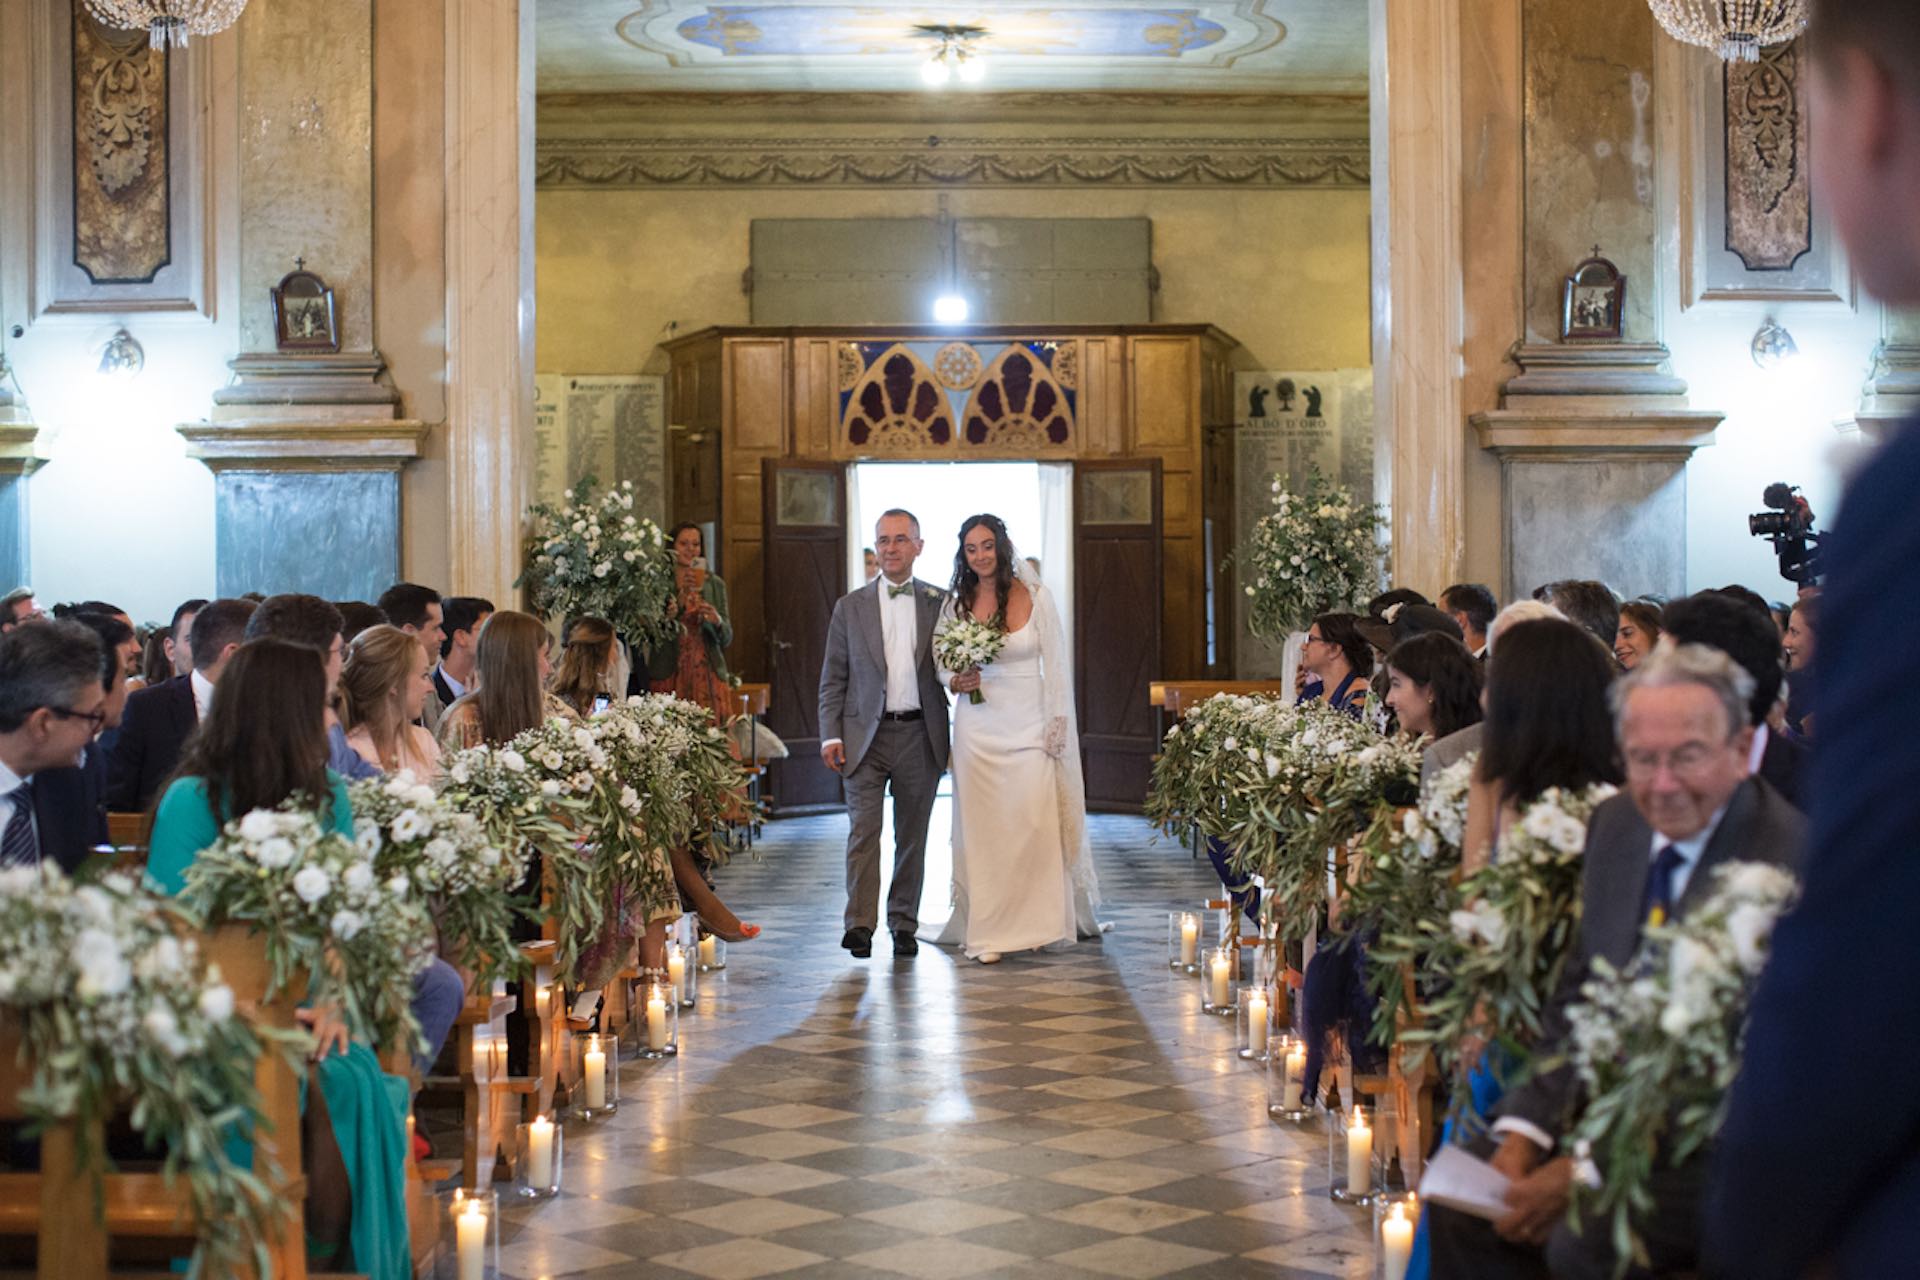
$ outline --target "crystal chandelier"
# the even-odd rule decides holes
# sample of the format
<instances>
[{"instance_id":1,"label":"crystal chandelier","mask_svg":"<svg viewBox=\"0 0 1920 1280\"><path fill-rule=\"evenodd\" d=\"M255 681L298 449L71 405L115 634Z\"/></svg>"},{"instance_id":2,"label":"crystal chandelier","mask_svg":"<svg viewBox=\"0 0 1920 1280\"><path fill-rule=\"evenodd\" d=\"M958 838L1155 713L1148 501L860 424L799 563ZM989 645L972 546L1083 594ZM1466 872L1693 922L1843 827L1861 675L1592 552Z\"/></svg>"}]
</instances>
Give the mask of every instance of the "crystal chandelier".
<instances>
[{"instance_id":1,"label":"crystal chandelier","mask_svg":"<svg viewBox=\"0 0 1920 1280\"><path fill-rule=\"evenodd\" d=\"M190 35L211 36L231 26L239 17L247 0L85 0L86 8L104 25L129 30L148 30L153 49L161 49L170 43L177 48L187 46Z\"/></svg>"},{"instance_id":2,"label":"crystal chandelier","mask_svg":"<svg viewBox=\"0 0 1920 1280\"><path fill-rule=\"evenodd\" d=\"M976 83L985 77L985 64L975 44L988 33L980 26L920 24L913 28L914 36L935 42L935 46L929 59L921 67L922 80L931 88L940 88L954 78L966 83Z\"/></svg>"},{"instance_id":3,"label":"crystal chandelier","mask_svg":"<svg viewBox=\"0 0 1920 1280\"><path fill-rule=\"evenodd\" d=\"M1712 50L1724 62L1757 62L1762 48L1791 40L1805 29L1808 19L1807 0L1649 0L1651 10L1662 27L1677 40Z\"/></svg>"}]
</instances>

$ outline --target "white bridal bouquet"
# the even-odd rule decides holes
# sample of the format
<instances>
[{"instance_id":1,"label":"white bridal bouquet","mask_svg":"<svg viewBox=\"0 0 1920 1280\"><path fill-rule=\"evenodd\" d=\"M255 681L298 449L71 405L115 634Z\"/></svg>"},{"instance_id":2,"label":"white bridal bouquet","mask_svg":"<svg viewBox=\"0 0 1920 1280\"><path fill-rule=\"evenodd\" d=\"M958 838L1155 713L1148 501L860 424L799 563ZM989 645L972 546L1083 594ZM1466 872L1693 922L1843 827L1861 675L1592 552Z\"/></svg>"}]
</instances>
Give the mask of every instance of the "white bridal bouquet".
<instances>
[{"instance_id":1,"label":"white bridal bouquet","mask_svg":"<svg viewBox=\"0 0 1920 1280\"><path fill-rule=\"evenodd\" d=\"M677 582L673 558L662 531L653 521L634 515L631 481L596 496L596 479L588 474L563 494L562 506L540 503L530 508L525 572L515 585L526 587L530 608L545 617L597 616L608 620L629 645L645 649L677 637L679 628Z\"/></svg>"},{"instance_id":2,"label":"white bridal bouquet","mask_svg":"<svg viewBox=\"0 0 1920 1280\"><path fill-rule=\"evenodd\" d=\"M1255 524L1250 541L1234 555L1251 604L1249 624L1255 635L1277 639L1305 627L1317 613L1356 606L1378 591L1383 574L1379 531L1385 523L1376 506L1359 502L1349 490L1328 480L1317 468L1312 472L1304 495L1289 491L1277 477L1272 483L1273 507Z\"/></svg>"},{"instance_id":3,"label":"white bridal bouquet","mask_svg":"<svg viewBox=\"0 0 1920 1280\"><path fill-rule=\"evenodd\" d=\"M934 657L941 667L954 674L962 674L984 668L996 659L1007 639L1006 629L996 621L984 621L968 616L946 618L937 628L933 637ZM984 701L983 693L976 688L969 695L969 701L976 706Z\"/></svg>"},{"instance_id":4,"label":"white bridal bouquet","mask_svg":"<svg viewBox=\"0 0 1920 1280\"><path fill-rule=\"evenodd\" d=\"M1698 1155L1719 1128L1725 1096L1739 1068L1749 996L1767 958L1774 925L1795 898L1798 884L1789 872L1766 863L1732 863L1717 869L1712 895L1681 921L1650 927L1635 962L1622 972L1600 960L1582 990L1584 1002L1570 1007L1571 1062L1590 1099L1572 1133L1576 1169L1576 1207L1606 1215L1623 1270L1629 1258L1646 1265L1646 1254L1631 1221L1654 1208L1650 1185L1657 1159L1676 1166Z\"/></svg>"}]
</instances>

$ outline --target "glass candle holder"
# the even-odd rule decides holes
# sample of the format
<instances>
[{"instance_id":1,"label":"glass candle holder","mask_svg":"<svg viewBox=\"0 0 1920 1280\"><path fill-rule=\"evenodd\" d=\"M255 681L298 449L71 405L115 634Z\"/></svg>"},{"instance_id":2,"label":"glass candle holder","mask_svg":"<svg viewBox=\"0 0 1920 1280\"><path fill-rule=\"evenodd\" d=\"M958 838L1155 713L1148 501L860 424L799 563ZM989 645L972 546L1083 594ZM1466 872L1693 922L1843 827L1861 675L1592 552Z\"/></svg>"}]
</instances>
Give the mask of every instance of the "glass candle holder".
<instances>
[{"instance_id":1,"label":"glass candle holder","mask_svg":"<svg viewBox=\"0 0 1920 1280\"><path fill-rule=\"evenodd\" d=\"M497 1192L492 1187L478 1190L460 1189L434 1195L439 1246L435 1254L433 1280L495 1280L499 1275L499 1208Z\"/></svg>"},{"instance_id":2,"label":"glass candle holder","mask_svg":"<svg viewBox=\"0 0 1920 1280\"><path fill-rule=\"evenodd\" d=\"M547 1199L558 1194L561 1180L563 1131L549 1116L541 1115L534 1122L518 1124L515 1192L519 1197L530 1199Z\"/></svg>"},{"instance_id":3,"label":"glass candle holder","mask_svg":"<svg viewBox=\"0 0 1920 1280\"><path fill-rule=\"evenodd\" d=\"M646 985L636 1021L636 1038L639 1058L660 1059L678 1055L678 1004L672 997L670 984L654 982Z\"/></svg>"},{"instance_id":4,"label":"glass candle holder","mask_svg":"<svg viewBox=\"0 0 1920 1280\"><path fill-rule=\"evenodd\" d=\"M1272 1014L1270 994L1265 985L1245 985L1239 991L1236 1003L1236 1029L1237 1057L1256 1062L1266 1062L1272 1030Z\"/></svg>"},{"instance_id":5,"label":"glass candle holder","mask_svg":"<svg viewBox=\"0 0 1920 1280\"><path fill-rule=\"evenodd\" d=\"M1332 1112L1333 1122L1329 1127L1329 1195L1335 1202L1370 1207L1373 1198L1374 1132L1375 1119L1372 1107L1354 1106L1345 1110Z\"/></svg>"},{"instance_id":6,"label":"glass candle holder","mask_svg":"<svg viewBox=\"0 0 1920 1280\"><path fill-rule=\"evenodd\" d=\"M1312 1102L1305 1085L1306 1043L1288 1033L1269 1036L1267 1057L1268 1083L1268 1113L1273 1118L1292 1123L1300 1123L1312 1115Z\"/></svg>"},{"instance_id":7,"label":"glass candle holder","mask_svg":"<svg viewBox=\"0 0 1920 1280\"><path fill-rule=\"evenodd\" d=\"M1205 953L1199 976L1202 1012L1223 1017L1233 1017L1236 1012L1235 983L1233 971L1233 953L1230 948L1220 947Z\"/></svg>"},{"instance_id":8,"label":"glass candle holder","mask_svg":"<svg viewBox=\"0 0 1920 1280\"><path fill-rule=\"evenodd\" d=\"M1417 1196L1411 1193L1383 1193L1376 1194L1372 1208L1373 1232L1377 1265L1373 1272L1375 1280L1404 1280L1408 1272L1421 1209Z\"/></svg>"},{"instance_id":9,"label":"glass candle holder","mask_svg":"<svg viewBox=\"0 0 1920 1280\"><path fill-rule=\"evenodd\" d=\"M619 1096L619 1036L608 1033L586 1033L575 1037L575 1045L579 1055L577 1076L579 1087L572 1110L575 1117L590 1121L617 1111Z\"/></svg>"},{"instance_id":10,"label":"glass candle holder","mask_svg":"<svg viewBox=\"0 0 1920 1280\"><path fill-rule=\"evenodd\" d=\"M726 967L726 942L712 933L699 939L697 946L698 970L704 973L723 971Z\"/></svg>"},{"instance_id":11,"label":"glass candle holder","mask_svg":"<svg viewBox=\"0 0 1920 1280\"><path fill-rule=\"evenodd\" d=\"M1392 1103L1390 1096L1383 1095L1374 1106L1373 1161L1371 1189L1375 1197L1403 1197L1417 1189L1418 1171L1410 1172L1403 1160L1407 1135L1403 1134L1398 1109Z\"/></svg>"},{"instance_id":12,"label":"glass candle holder","mask_svg":"<svg viewBox=\"0 0 1920 1280\"><path fill-rule=\"evenodd\" d=\"M693 1009L697 1003L698 963L689 963L687 950L677 941L669 945L667 957L668 982L675 1002L682 1009Z\"/></svg>"},{"instance_id":13,"label":"glass candle holder","mask_svg":"<svg viewBox=\"0 0 1920 1280\"><path fill-rule=\"evenodd\" d=\"M1168 912L1168 967L1177 972L1193 974L1199 972L1201 923L1197 914L1189 911Z\"/></svg>"}]
</instances>

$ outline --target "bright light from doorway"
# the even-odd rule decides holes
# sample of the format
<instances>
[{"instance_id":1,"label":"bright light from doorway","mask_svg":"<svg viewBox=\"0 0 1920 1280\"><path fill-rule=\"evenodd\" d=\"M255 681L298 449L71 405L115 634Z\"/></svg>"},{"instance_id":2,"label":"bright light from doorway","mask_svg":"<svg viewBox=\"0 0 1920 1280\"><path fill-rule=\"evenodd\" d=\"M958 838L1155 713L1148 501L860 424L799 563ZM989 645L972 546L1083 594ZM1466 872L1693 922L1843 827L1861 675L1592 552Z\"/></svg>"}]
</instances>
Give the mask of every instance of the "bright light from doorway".
<instances>
[{"instance_id":1,"label":"bright light from doorway","mask_svg":"<svg viewBox=\"0 0 1920 1280\"><path fill-rule=\"evenodd\" d=\"M1024 462L942 463L872 463L856 464L853 479L858 522L854 530L857 548L871 546L872 534L882 512L897 507L911 511L920 520L924 549L915 571L920 578L944 586L951 580L960 526L968 516L983 512L999 516L1007 525L1009 536L1021 555L1045 556L1038 463ZM865 580L863 570L854 585Z\"/></svg>"},{"instance_id":2,"label":"bright light from doorway","mask_svg":"<svg viewBox=\"0 0 1920 1280\"><path fill-rule=\"evenodd\" d=\"M956 294L946 294L937 298L933 304L932 313L937 324L956 325L965 323L969 317L970 309L968 302L963 296Z\"/></svg>"}]
</instances>

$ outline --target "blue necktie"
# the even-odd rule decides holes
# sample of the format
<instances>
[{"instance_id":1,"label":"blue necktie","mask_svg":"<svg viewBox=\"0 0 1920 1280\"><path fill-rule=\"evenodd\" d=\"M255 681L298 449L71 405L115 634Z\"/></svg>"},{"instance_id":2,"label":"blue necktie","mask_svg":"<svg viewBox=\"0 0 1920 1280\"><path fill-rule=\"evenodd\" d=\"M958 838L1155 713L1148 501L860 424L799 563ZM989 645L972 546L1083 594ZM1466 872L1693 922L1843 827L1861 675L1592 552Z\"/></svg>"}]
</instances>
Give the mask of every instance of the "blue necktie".
<instances>
[{"instance_id":1,"label":"blue necktie","mask_svg":"<svg viewBox=\"0 0 1920 1280\"><path fill-rule=\"evenodd\" d=\"M888 598L890 599L911 593L914 584L910 582L900 585L888 584Z\"/></svg>"},{"instance_id":2,"label":"blue necktie","mask_svg":"<svg viewBox=\"0 0 1920 1280\"><path fill-rule=\"evenodd\" d=\"M32 820L32 783L29 779L11 794L14 805L13 812L4 832L0 834L0 867L38 865L39 853Z\"/></svg>"},{"instance_id":3,"label":"blue necktie","mask_svg":"<svg viewBox=\"0 0 1920 1280\"><path fill-rule=\"evenodd\" d=\"M1653 862L1646 885L1644 918L1649 926L1667 923L1674 914L1674 876L1685 862L1676 845L1667 844L1660 849Z\"/></svg>"}]
</instances>

